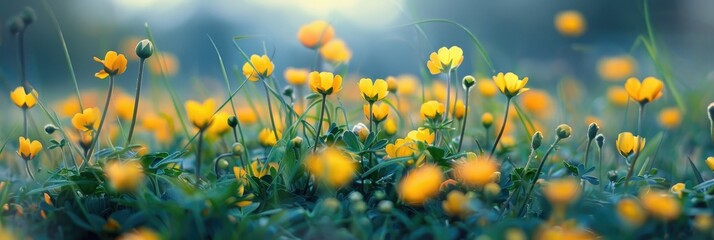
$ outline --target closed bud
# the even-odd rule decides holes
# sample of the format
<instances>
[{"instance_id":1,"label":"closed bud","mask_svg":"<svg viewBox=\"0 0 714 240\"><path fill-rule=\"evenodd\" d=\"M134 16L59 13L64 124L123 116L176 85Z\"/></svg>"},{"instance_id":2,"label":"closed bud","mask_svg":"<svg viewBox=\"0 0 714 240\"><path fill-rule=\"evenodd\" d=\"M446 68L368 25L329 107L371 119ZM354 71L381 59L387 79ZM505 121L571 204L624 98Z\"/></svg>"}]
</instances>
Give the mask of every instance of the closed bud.
<instances>
[{"instance_id":1,"label":"closed bud","mask_svg":"<svg viewBox=\"0 0 714 240\"><path fill-rule=\"evenodd\" d=\"M302 144L303 140L301 137L297 136L291 140L291 142L294 148L300 148Z\"/></svg>"},{"instance_id":2,"label":"closed bud","mask_svg":"<svg viewBox=\"0 0 714 240\"><path fill-rule=\"evenodd\" d=\"M144 59L151 57L154 51L154 47L152 42L151 41L147 39L143 39L138 43L135 50L136 54L139 58Z\"/></svg>"},{"instance_id":3,"label":"closed bud","mask_svg":"<svg viewBox=\"0 0 714 240\"><path fill-rule=\"evenodd\" d=\"M359 123L353 127L352 132L356 135L357 135L360 140L360 141L364 142L369 135L370 133L369 129L363 123Z\"/></svg>"},{"instance_id":4,"label":"closed bud","mask_svg":"<svg viewBox=\"0 0 714 240\"><path fill-rule=\"evenodd\" d=\"M10 18L6 24L8 29L10 30L11 34L15 35L24 30L25 25L21 17L20 16L17 16Z\"/></svg>"},{"instance_id":5,"label":"closed bud","mask_svg":"<svg viewBox=\"0 0 714 240\"><path fill-rule=\"evenodd\" d=\"M481 119L482 123L482 125L486 128L488 128L493 124L494 118L492 114L488 112L487 112L483 114Z\"/></svg>"},{"instance_id":6,"label":"closed bud","mask_svg":"<svg viewBox=\"0 0 714 240\"><path fill-rule=\"evenodd\" d=\"M236 116L232 116L227 119L228 126L229 125L231 128L235 128L238 124L238 120Z\"/></svg>"},{"instance_id":7,"label":"closed bud","mask_svg":"<svg viewBox=\"0 0 714 240\"><path fill-rule=\"evenodd\" d=\"M363 195L361 193L354 191L350 193L348 197L350 201L354 203L354 202L358 202L363 200Z\"/></svg>"},{"instance_id":8,"label":"closed bud","mask_svg":"<svg viewBox=\"0 0 714 240\"><path fill-rule=\"evenodd\" d=\"M541 132L540 131L536 131L533 136L532 139L531 143L531 147L533 150L537 150L541 145L542 144L543 136Z\"/></svg>"},{"instance_id":9,"label":"closed bud","mask_svg":"<svg viewBox=\"0 0 714 240\"><path fill-rule=\"evenodd\" d=\"M590 124L588 128L588 138L590 141L594 139L596 136L599 130L599 127L597 123L594 122Z\"/></svg>"},{"instance_id":10,"label":"closed bud","mask_svg":"<svg viewBox=\"0 0 714 240\"><path fill-rule=\"evenodd\" d=\"M282 94L287 97L292 97L293 93L293 89L292 86L288 86L290 85L286 86L283 90L283 93Z\"/></svg>"},{"instance_id":11,"label":"closed bud","mask_svg":"<svg viewBox=\"0 0 714 240\"><path fill-rule=\"evenodd\" d=\"M389 213L391 212L393 208L393 204L392 201L387 200L383 200L379 202L378 207L379 211L383 213Z\"/></svg>"},{"instance_id":12,"label":"closed bud","mask_svg":"<svg viewBox=\"0 0 714 240\"><path fill-rule=\"evenodd\" d=\"M569 137L570 137L572 130L570 126L566 124L560 124L556 129L556 134L559 139L565 139Z\"/></svg>"},{"instance_id":13,"label":"closed bud","mask_svg":"<svg viewBox=\"0 0 714 240\"><path fill-rule=\"evenodd\" d=\"M375 197L375 198L379 200L384 199L386 196L385 192L381 190L377 190L373 193Z\"/></svg>"},{"instance_id":14,"label":"closed bud","mask_svg":"<svg viewBox=\"0 0 714 240\"><path fill-rule=\"evenodd\" d=\"M618 178L618 174L616 170L612 170L608 171L608 178L611 182L615 182Z\"/></svg>"},{"instance_id":15,"label":"closed bud","mask_svg":"<svg viewBox=\"0 0 714 240\"><path fill-rule=\"evenodd\" d=\"M232 146L232 151L234 155L239 156L243 154L244 150L244 148L242 144L240 143L234 143Z\"/></svg>"},{"instance_id":16,"label":"closed bud","mask_svg":"<svg viewBox=\"0 0 714 240\"><path fill-rule=\"evenodd\" d=\"M598 148L602 148L604 145L605 138L603 134L598 134L595 138L596 143L598 146Z\"/></svg>"},{"instance_id":17,"label":"closed bud","mask_svg":"<svg viewBox=\"0 0 714 240\"><path fill-rule=\"evenodd\" d=\"M51 135L52 134L57 130L58 130L57 127L52 124L49 124L45 125L44 129L46 133Z\"/></svg>"},{"instance_id":18,"label":"closed bud","mask_svg":"<svg viewBox=\"0 0 714 240\"><path fill-rule=\"evenodd\" d=\"M229 165L229 162L228 161L224 159L220 159L218 163L218 167L221 169L227 169Z\"/></svg>"},{"instance_id":19,"label":"closed bud","mask_svg":"<svg viewBox=\"0 0 714 240\"><path fill-rule=\"evenodd\" d=\"M468 89L474 85L476 80L472 75L468 75L463 78L463 86L467 89Z\"/></svg>"},{"instance_id":20,"label":"closed bud","mask_svg":"<svg viewBox=\"0 0 714 240\"><path fill-rule=\"evenodd\" d=\"M33 23L36 19L36 14L33 8L29 7L25 7L20 15L24 24L27 26Z\"/></svg>"}]
</instances>

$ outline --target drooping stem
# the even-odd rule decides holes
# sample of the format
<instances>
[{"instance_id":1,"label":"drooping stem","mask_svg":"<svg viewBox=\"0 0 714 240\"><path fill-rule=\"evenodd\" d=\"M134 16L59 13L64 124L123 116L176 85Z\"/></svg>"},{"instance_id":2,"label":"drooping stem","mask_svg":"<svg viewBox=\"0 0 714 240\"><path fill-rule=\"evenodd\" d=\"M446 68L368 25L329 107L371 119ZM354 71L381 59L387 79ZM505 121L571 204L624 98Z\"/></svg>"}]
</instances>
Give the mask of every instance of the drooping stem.
<instances>
[{"instance_id":1,"label":"drooping stem","mask_svg":"<svg viewBox=\"0 0 714 240\"><path fill-rule=\"evenodd\" d=\"M110 75L110 79L109 88L102 115L100 119L99 125L96 131L96 133L92 139L92 143L90 147L85 156L86 161L82 163L82 169L84 168L91 158L92 153L99 141L100 134L105 121L109 106L114 86L114 75Z\"/></svg>"},{"instance_id":2,"label":"drooping stem","mask_svg":"<svg viewBox=\"0 0 714 240\"><path fill-rule=\"evenodd\" d=\"M34 175L33 175L31 170L30 167L29 162L30 162L29 160L25 160L26 165L26 169L28 174L33 181L36 181Z\"/></svg>"},{"instance_id":3,"label":"drooping stem","mask_svg":"<svg viewBox=\"0 0 714 240\"><path fill-rule=\"evenodd\" d=\"M508 115L510 107L511 97L508 97L504 115L503 122L499 131L499 133L496 138L494 142L491 151L490 149L489 157L492 157L499 142L502 136L505 129L506 124L508 120Z\"/></svg>"},{"instance_id":4,"label":"drooping stem","mask_svg":"<svg viewBox=\"0 0 714 240\"><path fill-rule=\"evenodd\" d=\"M198 188L200 183L201 173L201 165L202 149L203 141L204 129L199 129L198 143L196 155L195 166L196 174L195 172L196 178L195 186Z\"/></svg>"},{"instance_id":5,"label":"drooping stem","mask_svg":"<svg viewBox=\"0 0 714 240\"><path fill-rule=\"evenodd\" d=\"M130 144L132 139L133 133L135 127L139 104L142 81L143 73L144 68L145 58L141 58L140 60L139 67L139 71L137 81L137 82L134 105L131 124L130 127L127 140L125 144L125 148Z\"/></svg>"},{"instance_id":6,"label":"drooping stem","mask_svg":"<svg viewBox=\"0 0 714 240\"><path fill-rule=\"evenodd\" d=\"M214 163L214 173L216 174L217 178L220 178L219 165L219 161L223 158L231 156L233 156L233 153L224 153L215 158Z\"/></svg>"},{"instance_id":7,"label":"drooping stem","mask_svg":"<svg viewBox=\"0 0 714 240\"><path fill-rule=\"evenodd\" d=\"M322 124L326 102L326 95L324 94L323 93L322 98L321 107L319 121L317 122L318 126L316 134L315 139L313 150L313 152L315 152L319 143L320 136L321 134Z\"/></svg>"},{"instance_id":8,"label":"drooping stem","mask_svg":"<svg viewBox=\"0 0 714 240\"><path fill-rule=\"evenodd\" d=\"M464 116L462 121L461 134L459 140L459 144L457 150L457 152L460 152L462 145L464 137L466 124L469 111L469 102L468 104L469 98L469 92L471 91L466 90L465 97L465 109Z\"/></svg>"},{"instance_id":9,"label":"drooping stem","mask_svg":"<svg viewBox=\"0 0 714 240\"><path fill-rule=\"evenodd\" d=\"M551 152L561 139L557 137L555 141L554 141L546 152L542 160L541 161L532 181L523 203L519 211L517 216L521 216L523 214L533 190L544 165L545 161L546 163L547 158Z\"/></svg>"},{"instance_id":10,"label":"drooping stem","mask_svg":"<svg viewBox=\"0 0 714 240\"><path fill-rule=\"evenodd\" d=\"M280 140L278 136L277 130L273 114L270 97L270 93L269 92L267 83L264 80L263 82L264 86L266 95L269 113L270 118L274 136L276 141L278 141Z\"/></svg>"},{"instance_id":11,"label":"drooping stem","mask_svg":"<svg viewBox=\"0 0 714 240\"><path fill-rule=\"evenodd\" d=\"M631 165L630 165L625 179L624 186L627 187L628 185L634 169L636 165L637 160L641 152L642 137L641 134L641 124L644 112L644 104L641 104L639 110L638 120L637 125L637 142L634 147L636 152L632 161Z\"/></svg>"}]
</instances>

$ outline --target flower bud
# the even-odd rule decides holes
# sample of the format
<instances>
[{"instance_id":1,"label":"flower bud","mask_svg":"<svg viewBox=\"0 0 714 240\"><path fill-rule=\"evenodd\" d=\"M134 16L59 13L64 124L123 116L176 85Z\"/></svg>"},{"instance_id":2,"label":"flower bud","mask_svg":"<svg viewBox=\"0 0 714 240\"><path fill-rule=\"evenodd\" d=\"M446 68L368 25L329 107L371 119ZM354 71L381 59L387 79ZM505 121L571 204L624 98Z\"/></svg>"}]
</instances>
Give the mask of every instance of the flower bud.
<instances>
[{"instance_id":1,"label":"flower bud","mask_svg":"<svg viewBox=\"0 0 714 240\"><path fill-rule=\"evenodd\" d=\"M596 143L598 146L598 148L602 148L604 145L605 138L603 134L598 134L595 138Z\"/></svg>"},{"instance_id":2,"label":"flower bud","mask_svg":"<svg viewBox=\"0 0 714 240\"><path fill-rule=\"evenodd\" d=\"M570 126L566 124L560 124L556 129L556 134L559 139L565 139L569 137L570 137L572 130Z\"/></svg>"},{"instance_id":3,"label":"flower bud","mask_svg":"<svg viewBox=\"0 0 714 240\"><path fill-rule=\"evenodd\" d=\"M151 41L147 39L142 39L137 45L135 51L136 54L139 58L144 59L151 57L154 51L154 47L152 42Z\"/></svg>"},{"instance_id":4,"label":"flower bud","mask_svg":"<svg viewBox=\"0 0 714 240\"><path fill-rule=\"evenodd\" d=\"M24 8L20 15L25 26L27 26L33 23L36 19L36 14L33 8L32 8L28 6Z\"/></svg>"},{"instance_id":5,"label":"flower bud","mask_svg":"<svg viewBox=\"0 0 714 240\"><path fill-rule=\"evenodd\" d=\"M468 75L463 78L463 86L467 89L468 89L474 85L476 80L472 75Z\"/></svg>"},{"instance_id":6,"label":"flower bud","mask_svg":"<svg viewBox=\"0 0 714 240\"><path fill-rule=\"evenodd\" d=\"M493 123L494 118L492 114L488 112L487 112L483 114L481 120L482 124L485 128L489 128Z\"/></svg>"},{"instance_id":7,"label":"flower bud","mask_svg":"<svg viewBox=\"0 0 714 240\"><path fill-rule=\"evenodd\" d=\"M373 193L375 197L375 198L379 200L384 199L386 196L385 192L381 190L377 190Z\"/></svg>"},{"instance_id":8,"label":"flower bud","mask_svg":"<svg viewBox=\"0 0 714 240\"><path fill-rule=\"evenodd\" d=\"M501 188L498 184L494 183L489 183L484 186L484 191L488 196L493 197L498 196L501 190Z\"/></svg>"},{"instance_id":9,"label":"flower bud","mask_svg":"<svg viewBox=\"0 0 714 240\"><path fill-rule=\"evenodd\" d=\"M385 213L389 213L391 212L393 208L393 204L392 201L387 200L383 200L379 202L378 207L379 211Z\"/></svg>"},{"instance_id":10,"label":"flower bud","mask_svg":"<svg viewBox=\"0 0 714 240\"><path fill-rule=\"evenodd\" d=\"M354 203L354 202L358 202L363 200L363 197L361 193L354 191L348 195L349 200Z\"/></svg>"},{"instance_id":11,"label":"flower bud","mask_svg":"<svg viewBox=\"0 0 714 240\"><path fill-rule=\"evenodd\" d=\"M357 213L362 213L366 211L367 210L367 206L365 202L361 201L357 202L354 202L352 206L354 211Z\"/></svg>"},{"instance_id":12,"label":"flower bud","mask_svg":"<svg viewBox=\"0 0 714 240\"><path fill-rule=\"evenodd\" d=\"M334 212L338 210L340 206L340 202L336 199L331 197L326 199L323 202L324 206L331 211Z\"/></svg>"},{"instance_id":13,"label":"flower bud","mask_svg":"<svg viewBox=\"0 0 714 240\"><path fill-rule=\"evenodd\" d=\"M21 17L20 16L16 16L11 18L10 18L6 24L10 31L13 35L17 34L23 30L25 26L25 25Z\"/></svg>"},{"instance_id":14,"label":"flower bud","mask_svg":"<svg viewBox=\"0 0 714 240\"><path fill-rule=\"evenodd\" d=\"M531 148L534 150L536 150L541 146L543 137L542 133L540 131L536 131L533 136L532 139L531 144Z\"/></svg>"},{"instance_id":15,"label":"flower bud","mask_svg":"<svg viewBox=\"0 0 714 240\"><path fill-rule=\"evenodd\" d=\"M293 89L292 86L289 85L287 86L283 89L283 93L282 94L287 97L292 97L293 93Z\"/></svg>"},{"instance_id":16,"label":"flower bud","mask_svg":"<svg viewBox=\"0 0 714 240\"><path fill-rule=\"evenodd\" d=\"M364 142L369 135L370 133L369 129L363 123L359 123L353 127L352 132L358 136L360 140L360 141Z\"/></svg>"},{"instance_id":17,"label":"flower bud","mask_svg":"<svg viewBox=\"0 0 714 240\"><path fill-rule=\"evenodd\" d=\"M224 159L220 159L218 163L218 167L221 169L227 169L229 165L229 162L228 161Z\"/></svg>"},{"instance_id":18,"label":"flower bud","mask_svg":"<svg viewBox=\"0 0 714 240\"><path fill-rule=\"evenodd\" d=\"M232 116L227 119L228 126L229 125L231 128L235 128L238 124L238 120L236 116Z\"/></svg>"},{"instance_id":19,"label":"flower bud","mask_svg":"<svg viewBox=\"0 0 714 240\"><path fill-rule=\"evenodd\" d=\"M58 128L52 124L49 124L45 125L44 129L46 133L50 135L54 133L54 132L59 129Z\"/></svg>"},{"instance_id":20,"label":"flower bud","mask_svg":"<svg viewBox=\"0 0 714 240\"><path fill-rule=\"evenodd\" d=\"M595 138L599 130L599 127L597 123L594 122L590 124L588 128L588 139L591 141Z\"/></svg>"},{"instance_id":21,"label":"flower bud","mask_svg":"<svg viewBox=\"0 0 714 240\"><path fill-rule=\"evenodd\" d=\"M616 170L612 170L608 171L608 178L611 182L615 182L618 178L618 174Z\"/></svg>"},{"instance_id":22,"label":"flower bud","mask_svg":"<svg viewBox=\"0 0 714 240\"><path fill-rule=\"evenodd\" d=\"M232 146L232 151L234 155L239 156L243 154L244 150L244 148L242 144L240 143L234 143Z\"/></svg>"},{"instance_id":23,"label":"flower bud","mask_svg":"<svg viewBox=\"0 0 714 240\"><path fill-rule=\"evenodd\" d=\"M300 148L303 141L303 139L301 137L297 136L291 140L291 142L294 148Z\"/></svg>"}]
</instances>

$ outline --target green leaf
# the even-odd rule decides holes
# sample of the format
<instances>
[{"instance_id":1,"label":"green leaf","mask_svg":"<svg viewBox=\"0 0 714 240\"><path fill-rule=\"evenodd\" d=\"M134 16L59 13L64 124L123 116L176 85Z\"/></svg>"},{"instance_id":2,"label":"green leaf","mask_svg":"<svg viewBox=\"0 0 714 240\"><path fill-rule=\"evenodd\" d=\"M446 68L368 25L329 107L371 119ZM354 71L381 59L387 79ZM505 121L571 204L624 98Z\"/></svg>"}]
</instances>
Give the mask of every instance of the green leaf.
<instances>
[{"instance_id":1,"label":"green leaf","mask_svg":"<svg viewBox=\"0 0 714 240\"><path fill-rule=\"evenodd\" d=\"M704 181L699 170L697 168L689 156L687 158L691 166L695 176L697 180L697 183L700 184L704 182Z\"/></svg>"}]
</instances>

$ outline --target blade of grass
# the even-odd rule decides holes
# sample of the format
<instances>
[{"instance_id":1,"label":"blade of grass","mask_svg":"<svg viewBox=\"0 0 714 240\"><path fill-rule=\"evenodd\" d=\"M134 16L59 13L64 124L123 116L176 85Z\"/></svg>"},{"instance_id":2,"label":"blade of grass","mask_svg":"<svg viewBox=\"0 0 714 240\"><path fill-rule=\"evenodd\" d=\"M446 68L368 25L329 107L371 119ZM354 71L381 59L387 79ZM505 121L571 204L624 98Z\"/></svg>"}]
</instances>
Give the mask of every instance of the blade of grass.
<instances>
[{"instance_id":1,"label":"blade of grass","mask_svg":"<svg viewBox=\"0 0 714 240\"><path fill-rule=\"evenodd\" d=\"M687 158L691 166L694 173L694 175L697 181L697 184L700 184L704 182L703 177L702 177L700 172L695 165L692 160L688 155Z\"/></svg>"},{"instance_id":2,"label":"blade of grass","mask_svg":"<svg viewBox=\"0 0 714 240\"><path fill-rule=\"evenodd\" d=\"M75 93L80 107L80 112L84 110L82 103L81 97L76 77L68 50L67 45L63 36L63 33L61 29L58 21L54 13L49 4L46 0L43 0L42 2L50 17L57 30L63 50L72 81L73 81Z\"/></svg>"},{"instance_id":3,"label":"blade of grass","mask_svg":"<svg viewBox=\"0 0 714 240\"><path fill-rule=\"evenodd\" d=\"M518 104L517 101L513 101L513 105L517 112L519 119L527 133L528 142L530 142L532 138L532 136L535 132L536 130L531 120L522 110Z\"/></svg>"}]
</instances>

